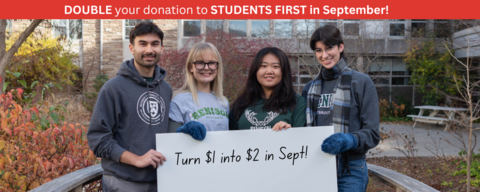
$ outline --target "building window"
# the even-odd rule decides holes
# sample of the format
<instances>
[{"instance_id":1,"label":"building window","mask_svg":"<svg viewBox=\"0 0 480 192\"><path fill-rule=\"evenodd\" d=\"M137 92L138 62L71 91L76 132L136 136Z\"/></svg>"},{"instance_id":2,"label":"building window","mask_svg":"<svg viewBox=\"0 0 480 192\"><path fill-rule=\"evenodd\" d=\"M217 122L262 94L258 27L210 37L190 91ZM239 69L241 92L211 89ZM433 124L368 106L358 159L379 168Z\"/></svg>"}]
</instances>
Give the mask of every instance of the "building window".
<instances>
[{"instance_id":1,"label":"building window","mask_svg":"<svg viewBox=\"0 0 480 192\"><path fill-rule=\"evenodd\" d=\"M337 27L337 20L327 19L329 20L320 20L320 27L323 26L328 25L332 25L336 27Z\"/></svg>"},{"instance_id":2,"label":"building window","mask_svg":"<svg viewBox=\"0 0 480 192\"><path fill-rule=\"evenodd\" d=\"M392 19L394 20L389 20L390 36L401 37L403 37L405 33L405 20L403 19Z\"/></svg>"},{"instance_id":3,"label":"building window","mask_svg":"<svg viewBox=\"0 0 480 192\"><path fill-rule=\"evenodd\" d=\"M413 93L413 85L410 85L409 83L411 76L411 72L407 68L407 64L403 62L403 59L397 57L395 58L385 58L377 59L369 66L368 70L368 74L377 87L377 92L381 98L387 99L390 102L398 99L399 95L405 98L411 98Z\"/></svg>"},{"instance_id":4,"label":"building window","mask_svg":"<svg viewBox=\"0 0 480 192\"><path fill-rule=\"evenodd\" d=\"M223 20L207 20L206 23L206 34L208 35L213 33L214 34L218 34L222 32L223 32Z\"/></svg>"},{"instance_id":5,"label":"building window","mask_svg":"<svg viewBox=\"0 0 480 192\"><path fill-rule=\"evenodd\" d=\"M201 21L199 20L184 20L183 23L183 36L186 37L190 37L199 36L201 33Z\"/></svg>"},{"instance_id":6,"label":"building window","mask_svg":"<svg viewBox=\"0 0 480 192\"><path fill-rule=\"evenodd\" d=\"M296 37L299 38L310 38L313 33L315 30L315 20L311 20L303 19L301 20L297 20L296 25Z\"/></svg>"},{"instance_id":7,"label":"building window","mask_svg":"<svg viewBox=\"0 0 480 192\"><path fill-rule=\"evenodd\" d=\"M252 26L251 29L251 37L257 37L266 38L270 36L270 33L269 20L254 20L250 22Z\"/></svg>"},{"instance_id":8,"label":"building window","mask_svg":"<svg viewBox=\"0 0 480 192\"><path fill-rule=\"evenodd\" d=\"M274 21L275 25L274 29L275 31L275 37L279 37L288 38L292 37L292 21L290 20L276 20Z\"/></svg>"},{"instance_id":9,"label":"building window","mask_svg":"<svg viewBox=\"0 0 480 192\"><path fill-rule=\"evenodd\" d=\"M52 22L53 28L53 32L55 37L59 37L61 36L66 38L75 40L80 39L82 39L82 20L53 20Z\"/></svg>"},{"instance_id":10,"label":"building window","mask_svg":"<svg viewBox=\"0 0 480 192\"><path fill-rule=\"evenodd\" d=\"M246 37L247 32L246 27L246 20L230 20L229 23L229 31L230 35L234 36L235 37Z\"/></svg>"},{"instance_id":11,"label":"building window","mask_svg":"<svg viewBox=\"0 0 480 192\"><path fill-rule=\"evenodd\" d=\"M434 23L434 28L435 36L438 38L444 38L449 37L450 33L449 34L450 29L449 25L448 20L435 20Z\"/></svg>"},{"instance_id":12,"label":"building window","mask_svg":"<svg viewBox=\"0 0 480 192\"><path fill-rule=\"evenodd\" d=\"M409 79L410 81L410 76L411 72L407 69L407 64L403 62L403 59L399 58L393 58L392 61L392 85L408 85Z\"/></svg>"},{"instance_id":13,"label":"building window","mask_svg":"<svg viewBox=\"0 0 480 192\"><path fill-rule=\"evenodd\" d=\"M347 36L359 36L360 34L360 20L343 20L344 26L344 35Z\"/></svg>"},{"instance_id":14,"label":"building window","mask_svg":"<svg viewBox=\"0 0 480 192\"><path fill-rule=\"evenodd\" d=\"M82 20L76 19L78 20L69 20L69 26L67 31L69 32L69 38L72 39L82 39Z\"/></svg>"},{"instance_id":15,"label":"building window","mask_svg":"<svg viewBox=\"0 0 480 192\"><path fill-rule=\"evenodd\" d=\"M372 80L377 86L380 85L390 85L390 78L391 64L391 60L386 58L381 59L377 58L368 69L368 74L372 79Z\"/></svg>"},{"instance_id":16,"label":"building window","mask_svg":"<svg viewBox=\"0 0 480 192\"><path fill-rule=\"evenodd\" d=\"M411 33L412 37L426 37L426 30L427 20L412 20L411 23Z\"/></svg>"},{"instance_id":17,"label":"building window","mask_svg":"<svg viewBox=\"0 0 480 192\"><path fill-rule=\"evenodd\" d=\"M124 33L125 37L125 40L128 40L131 32L135 26L139 23L143 21L147 21L152 22L152 20L150 19L127 19L126 18L124 27L125 35Z\"/></svg>"}]
</instances>

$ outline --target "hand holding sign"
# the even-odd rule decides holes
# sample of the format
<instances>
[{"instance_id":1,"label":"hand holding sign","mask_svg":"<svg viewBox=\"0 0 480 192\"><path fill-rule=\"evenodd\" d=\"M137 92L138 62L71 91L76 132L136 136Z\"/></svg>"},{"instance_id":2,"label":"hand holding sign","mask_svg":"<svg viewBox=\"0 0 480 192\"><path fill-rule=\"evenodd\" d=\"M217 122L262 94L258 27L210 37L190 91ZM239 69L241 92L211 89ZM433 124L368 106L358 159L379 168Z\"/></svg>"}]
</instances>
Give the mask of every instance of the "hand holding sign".
<instances>
[{"instance_id":1,"label":"hand holding sign","mask_svg":"<svg viewBox=\"0 0 480 192\"><path fill-rule=\"evenodd\" d=\"M193 138L197 140L203 140L206 136L206 129L204 125L198 122L194 121L189 121L191 122L188 122L184 125L178 128L177 128L176 132L182 132L188 134Z\"/></svg>"},{"instance_id":2,"label":"hand holding sign","mask_svg":"<svg viewBox=\"0 0 480 192\"><path fill-rule=\"evenodd\" d=\"M258 191L272 191L281 192L300 191L304 192L315 191L336 191L336 173L335 156L322 152L321 147L323 140L333 133L333 127L293 128L278 132L270 130L258 130L209 132L209 137L200 142L184 134L157 134L157 150L162 152L168 158L176 160L166 162L157 169L158 181L158 190L172 192L179 191L189 191L202 189L202 191L217 192L228 190L229 192ZM185 180L189 181L189 185L182 184ZM273 180L265 178L278 178Z\"/></svg>"},{"instance_id":3,"label":"hand holding sign","mask_svg":"<svg viewBox=\"0 0 480 192\"><path fill-rule=\"evenodd\" d=\"M322 151L323 151L330 154L335 155L340 153L357 147L358 143L358 142L356 138L353 134L349 133L336 133L332 135L325 139L322 145Z\"/></svg>"}]
</instances>

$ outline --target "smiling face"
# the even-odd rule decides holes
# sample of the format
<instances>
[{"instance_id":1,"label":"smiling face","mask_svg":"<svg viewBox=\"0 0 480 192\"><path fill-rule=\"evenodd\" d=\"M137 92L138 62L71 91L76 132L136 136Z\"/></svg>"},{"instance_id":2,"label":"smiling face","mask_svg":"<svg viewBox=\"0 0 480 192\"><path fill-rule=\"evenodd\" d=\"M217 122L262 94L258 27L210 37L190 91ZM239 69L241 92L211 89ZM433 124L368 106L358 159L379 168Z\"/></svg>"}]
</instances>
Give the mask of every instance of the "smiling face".
<instances>
[{"instance_id":1,"label":"smiling face","mask_svg":"<svg viewBox=\"0 0 480 192\"><path fill-rule=\"evenodd\" d=\"M340 55L344 48L343 42L339 45L331 46L326 46L323 42L319 41L318 40L315 44L315 54L317 59L322 66L328 69L330 69L337 64L341 57Z\"/></svg>"},{"instance_id":2,"label":"smiling face","mask_svg":"<svg viewBox=\"0 0 480 192\"><path fill-rule=\"evenodd\" d=\"M201 84L209 86L212 81L216 78L217 74L218 64L216 69L213 69L209 67L212 65L205 64L201 70L197 69L197 67L201 67L201 66L197 64L191 63L190 66L190 72L194 75L194 79L195 77L197 84L197 88ZM218 60L215 55L211 50L205 50L194 59L193 62L204 62L202 63L218 62Z\"/></svg>"},{"instance_id":3,"label":"smiling face","mask_svg":"<svg viewBox=\"0 0 480 192\"><path fill-rule=\"evenodd\" d=\"M256 74L257 78L258 81L264 90L273 90L273 88L281 82L282 78L282 74L281 65L279 60L275 55L271 54L266 54L263 58L261 65Z\"/></svg>"},{"instance_id":4,"label":"smiling face","mask_svg":"<svg viewBox=\"0 0 480 192\"><path fill-rule=\"evenodd\" d=\"M163 45L161 45L161 39L156 35L151 33L149 34L145 34L140 36L136 36L134 40L134 45L130 44L129 47L130 51L133 55L135 64L142 67L149 68L154 67L159 61L161 55L163 51Z\"/></svg>"}]
</instances>

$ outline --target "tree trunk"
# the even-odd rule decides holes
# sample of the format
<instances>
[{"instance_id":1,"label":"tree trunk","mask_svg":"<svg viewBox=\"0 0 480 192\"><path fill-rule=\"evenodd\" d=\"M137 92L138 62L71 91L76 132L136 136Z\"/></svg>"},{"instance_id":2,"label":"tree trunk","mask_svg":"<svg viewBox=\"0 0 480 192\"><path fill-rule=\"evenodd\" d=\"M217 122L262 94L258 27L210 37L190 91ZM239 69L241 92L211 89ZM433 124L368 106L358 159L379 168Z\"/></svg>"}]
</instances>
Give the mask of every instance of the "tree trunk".
<instances>
[{"instance_id":1,"label":"tree trunk","mask_svg":"<svg viewBox=\"0 0 480 192\"><path fill-rule=\"evenodd\" d=\"M471 126L470 125L469 136L469 143L467 157L467 192L470 192L471 190L471 172L470 170L471 166L472 152L473 154L472 143L472 134L473 130Z\"/></svg>"},{"instance_id":2,"label":"tree trunk","mask_svg":"<svg viewBox=\"0 0 480 192\"><path fill-rule=\"evenodd\" d=\"M0 28L1 26L0 33L0 73L3 81L4 78L5 80L5 71L7 66L10 62L10 60L14 55L17 51L18 49L26 39L43 20L44 19L36 19L32 21L32 22L21 34L19 37L7 52L5 52L6 47L5 42L5 34L6 20L0 20ZM3 89L0 89L0 95L3 91Z\"/></svg>"},{"instance_id":3,"label":"tree trunk","mask_svg":"<svg viewBox=\"0 0 480 192\"><path fill-rule=\"evenodd\" d=\"M2 59L6 52L6 20L2 19L1 21L0 19L0 60Z\"/></svg>"},{"instance_id":4,"label":"tree trunk","mask_svg":"<svg viewBox=\"0 0 480 192\"><path fill-rule=\"evenodd\" d=\"M6 53L6 20L2 19L1 21L0 19L0 62ZM4 77L4 73L0 72L0 95L3 91L3 87L5 80L3 77Z\"/></svg>"}]
</instances>

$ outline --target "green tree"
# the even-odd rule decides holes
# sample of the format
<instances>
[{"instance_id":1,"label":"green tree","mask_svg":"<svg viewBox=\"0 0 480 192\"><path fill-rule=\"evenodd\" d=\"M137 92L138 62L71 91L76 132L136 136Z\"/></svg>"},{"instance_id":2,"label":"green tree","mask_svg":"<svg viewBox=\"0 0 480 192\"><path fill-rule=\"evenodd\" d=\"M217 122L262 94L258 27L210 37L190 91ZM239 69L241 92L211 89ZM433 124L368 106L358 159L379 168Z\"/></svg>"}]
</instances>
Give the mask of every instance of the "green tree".
<instances>
[{"instance_id":1,"label":"green tree","mask_svg":"<svg viewBox=\"0 0 480 192\"><path fill-rule=\"evenodd\" d=\"M428 105L437 105L440 100L444 99L446 94L455 94L456 91L455 86L455 82L452 76L457 76L457 72L452 62L450 54L447 52L443 53L439 52L435 49L435 43L432 39L428 41L424 42L420 45L415 45L410 48L405 55L404 60L408 65L407 66L412 72L410 83L418 86L416 88L419 93L424 94L422 102Z\"/></svg>"}]
</instances>

